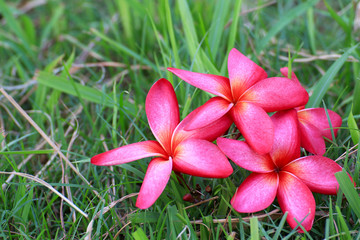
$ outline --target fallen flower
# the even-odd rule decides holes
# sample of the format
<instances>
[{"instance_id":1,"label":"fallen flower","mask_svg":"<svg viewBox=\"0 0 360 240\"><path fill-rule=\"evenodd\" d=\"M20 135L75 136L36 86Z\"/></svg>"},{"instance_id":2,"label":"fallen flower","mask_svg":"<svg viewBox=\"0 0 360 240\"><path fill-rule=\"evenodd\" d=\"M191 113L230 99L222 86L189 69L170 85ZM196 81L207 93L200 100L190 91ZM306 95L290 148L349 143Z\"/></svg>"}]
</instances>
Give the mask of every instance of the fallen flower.
<instances>
[{"instance_id":1,"label":"fallen flower","mask_svg":"<svg viewBox=\"0 0 360 240\"><path fill-rule=\"evenodd\" d=\"M193 120L187 127L189 130L203 127L208 125L220 118L229 112L237 127L251 147L261 155L270 151L273 143L273 126L267 112L271 112L293 108L306 104L308 100L308 95L305 89L298 84L286 78L280 77L267 78L267 73L259 66L235 49L232 49L228 58L228 64L229 78L210 74L197 73L174 68L167 69L183 80L201 89L218 96L212 98L201 107L199 112Z\"/></svg>"},{"instance_id":2,"label":"fallen flower","mask_svg":"<svg viewBox=\"0 0 360 240\"><path fill-rule=\"evenodd\" d=\"M326 147L324 137L331 140L334 140L332 136L332 130L335 138L336 137L338 130L342 123L342 118L338 114L331 110L326 110L323 108L309 108L305 109L305 106L300 106L302 107L296 108L299 122L299 127L301 143L301 147L314 154L318 155L322 155L326 152ZM280 69L281 74L286 77L288 73L288 69L289 68L285 67ZM291 79L301 85L297 77L293 71ZM329 119L331 123L330 127Z\"/></svg>"},{"instance_id":3,"label":"fallen flower","mask_svg":"<svg viewBox=\"0 0 360 240\"><path fill-rule=\"evenodd\" d=\"M223 138L218 138L217 143L221 150L232 160L239 166L252 172L238 188L231 201L232 205L236 211L244 213L250 213L259 211L268 207L274 200L276 195L282 212L288 212L287 221L293 229L297 226L297 220L308 231L311 229L315 214L315 201L311 192L315 192L325 194L336 194L339 186L334 174L342 169L337 163L330 159L322 156L314 156L300 157L300 143L298 127L298 123L296 111L294 109L275 113L271 118L274 124L274 142L272 150L267 154L260 155L252 150L247 143L241 141Z\"/></svg>"},{"instance_id":4,"label":"fallen flower","mask_svg":"<svg viewBox=\"0 0 360 240\"><path fill-rule=\"evenodd\" d=\"M137 199L136 206L142 209L150 207L162 193L169 179L172 170L183 173L196 176L212 178L224 178L229 176L233 170L229 162L226 157L215 144L208 142L214 140L221 135L228 129L232 122L228 116L220 118L212 124L201 129L189 131L183 130L199 110L192 111L183 121L179 123L179 109L178 104L174 90L170 82L165 79L160 79L150 89L146 99L145 107L146 113L150 127L157 141L150 140L131 144L124 146L102 153L91 158L91 163L95 165L106 166L122 164L148 157L157 157L150 161L146 174Z\"/></svg>"}]
</instances>

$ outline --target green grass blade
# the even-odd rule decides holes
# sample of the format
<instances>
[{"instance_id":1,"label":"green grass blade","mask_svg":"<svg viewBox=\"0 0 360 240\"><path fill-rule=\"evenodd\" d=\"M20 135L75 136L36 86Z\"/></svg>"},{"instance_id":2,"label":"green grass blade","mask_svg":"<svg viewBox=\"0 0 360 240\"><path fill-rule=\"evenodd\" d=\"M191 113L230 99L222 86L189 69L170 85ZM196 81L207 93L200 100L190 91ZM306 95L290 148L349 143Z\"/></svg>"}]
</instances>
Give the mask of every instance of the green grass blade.
<instances>
[{"instance_id":1,"label":"green grass blade","mask_svg":"<svg viewBox=\"0 0 360 240\"><path fill-rule=\"evenodd\" d=\"M256 49L258 53L260 53L274 36L278 33L286 26L301 15L308 9L317 3L320 0L310 0L303 3L302 3L288 11L283 15L280 18L277 22L273 24L271 28L264 38L263 38L258 42L257 47Z\"/></svg>"},{"instance_id":2,"label":"green grass blade","mask_svg":"<svg viewBox=\"0 0 360 240\"><path fill-rule=\"evenodd\" d=\"M165 10L166 20L168 33L170 38L170 41L172 49L175 62L175 67L180 68L181 64L180 59L178 52L178 48L177 46L176 39L174 31L174 26L172 22L172 15L169 3L169 0L164 0Z\"/></svg>"},{"instance_id":3,"label":"green grass blade","mask_svg":"<svg viewBox=\"0 0 360 240\"><path fill-rule=\"evenodd\" d=\"M289 212L285 212L285 213L282 218L273 237L273 240L277 240L280 235L281 232L284 227L284 223L285 224L288 213Z\"/></svg>"},{"instance_id":4,"label":"green grass blade","mask_svg":"<svg viewBox=\"0 0 360 240\"><path fill-rule=\"evenodd\" d=\"M329 219L326 219L325 226L325 232L324 230L325 235L324 240L328 240L329 238L329 234L330 228Z\"/></svg>"},{"instance_id":5,"label":"green grass blade","mask_svg":"<svg viewBox=\"0 0 360 240\"><path fill-rule=\"evenodd\" d=\"M341 239L348 240L352 240L349 230L349 229L344 218L340 209L338 206L335 206L337 214L337 217L339 229L341 235ZM345 234L342 233L344 232Z\"/></svg>"},{"instance_id":6,"label":"green grass blade","mask_svg":"<svg viewBox=\"0 0 360 240\"><path fill-rule=\"evenodd\" d=\"M359 143L360 133L356 122L353 115L352 111L350 111L348 118L347 125L348 125L351 137L354 144L355 145Z\"/></svg>"},{"instance_id":7,"label":"green grass blade","mask_svg":"<svg viewBox=\"0 0 360 240\"><path fill-rule=\"evenodd\" d=\"M250 219L250 228L251 236L251 240L256 240L260 239L259 234L259 230L258 221L257 217L253 217L251 218Z\"/></svg>"},{"instance_id":8,"label":"green grass blade","mask_svg":"<svg viewBox=\"0 0 360 240\"><path fill-rule=\"evenodd\" d=\"M231 1L218 1L215 5L215 9L214 13L212 17L212 22L209 31L208 39L211 51L213 56L215 57L218 51L221 40L223 37L224 33L224 27L226 23L228 17L227 14L228 14Z\"/></svg>"},{"instance_id":9,"label":"green grass blade","mask_svg":"<svg viewBox=\"0 0 360 240\"><path fill-rule=\"evenodd\" d=\"M243 0L237 0L234 7L232 24L231 25L230 30L229 37L227 45L227 52L228 54L233 47L234 49L235 43L236 35L238 32L239 13L241 11L242 1Z\"/></svg>"},{"instance_id":10,"label":"green grass blade","mask_svg":"<svg viewBox=\"0 0 360 240\"><path fill-rule=\"evenodd\" d=\"M336 12L327 2L327 1L324 0L324 3L331 17L339 24L346 34L350 34L351 32L351 28Z\"/></svg>"},{"instance_id":11,"label":"green grass blade","mask_svg":"<svg viewBox=\"0 0 360 240\"><path fill-rule=\"evenodd\" d=\"M353 108L352 110L354 115L360 114L360 76L354 76L355 85L355 89L353 95Z\"/></svg>"},{"instance_id":12,"label":"green grass blade","mask_svg":"<svg viewBox=\"0 0 360 240\"><path fill-rule=\"evenodd\" d=\"M238 33L238 32L239 12L241 11L242 1L243 0L237 0L234 7L232 23L230 28L229 37L227 45L227 50L226 54L227 54L231 51L231 49L235 47L235 44L236 36ZM225 74L227 66L227 55L226 56L223 63L221 67L221 73L224 74Z\"/></svg>"},{"instance_id":13,"label":"green grass blade","mask_svg":"<svg viewBox=\"0 0 360 240\"><path fill-rule=\"evenodd\" d=\"M313 88L313 92L306 106L307 108L311 108L318 107L320 104L323 97L327 91L330 85L334 79L337 73L343 65L349 56L358 46L358 44L357 44L346 51L339 59L334 62L328 70Z\"/></svg>"},{"instance_id":14,"label":"green grass blade","mask_svg":"<svg viewBox=\"0 0 360 240\"><path fill-rule=\"evenodd\" d=\"M355 189L354 186L345 170L342 171L334 174L339 184L340 188L344 194L352 209L358 218L359 220L360 218L360 199L359 195Z\"/></svg>"},{"instance_id":15,"label":"green grass blade","mask_svg":"<svg viewBox=\"0 0 360 240\"><path fill-rule=\"evenodd\" d=\"M12 13L8 7L5 3L4 0L0 0L0 14L1 12L6 20L7 25L9 25L9 27L17 36L19 40L23 43L25 48L28 52L28 53L32 53L31 50L30 46L26 40L27 40L27 38L25 34L18 21L17 21Z\"/></svg>"},{"instance_id":16,"label":"green grass blade","mask_svg":"<svg viewBox=\"0 0 360 240\"><path fill-rule=\"evenodd\" d=\"M22 15L20 19L21 21L22 26L23 24L23 29L24 33L27 38L27 43L28 41L29 45L36 45L36 33L35 24L32 19L28 16L26 15Z\"/></svg>"},{"instance_id":17,"label":"green grass blade","mask_svg":"<svg viewBox=\"0 0 360 240\"><path fill-rule=\"evenodd\" d=\"M59 22L61 17L63 16L65 8L62 4L58 4L60 5L55 9L55 12L51 14L51 18L50 21L48 21L47 25L46 25L41 34L40 42L41 46L45 46L44 45L48 39L49 36L52 30L56 28L58 23Z\"/></svg>"},{"instance_id":18,"label":"green grass blade","mask_svg":"<svg viewBox=\"0 0 360 240\"><path fill-rule=\"evenodd\" d=\"M313 54L317 53L316 52L316 34L316 30L314 20L314 12L313 7L310 7L307 11L307 28L309 36L310 47Z\"/></svg>"},{"instance_id":19,"label":"green grass blade","mask_svg":"<svg viewBox=\"0 0 360 240\"><path fill-rule=\"evenodd\" d=\"M113 47L118 50L118 51L126 54L144 64L156 70L158 69L156 65L154 64L148 59L138 54L124 45L108 37L104 34L100 32L96 29L92 28L91 30L95 35L111 45Z\"/></svg>"},{"instance_id":20,"label":"green grass blade","mask_svg":"<svg viewBox=\"0 0 360 240\"><path fill-rule=\"evenodd\" d=\"M29 190L26 191L27 198L26 196L26 201L25 201L21 211L22 211L21 217L24 222L28 222L29 218L29 214L32 207L33 197L34 188L31 188L29 192Z\"/></svg>"},{"instance_id":21,"label":"green grass blade","mask_svg":"<svg viewBox=\"0 0 360 240\"><path fill-rule=\"evenodd\" d=\"M148 239L144 231L140 228L139 228L134 232L132 233L132 237L133 236L135 240L148 240Z\"/></svg>"},{"instance_id":22,"label":"green grass blade","mask_svg":"<svg viewBox=\"0 0 360 240\"><path fill-rule=\"evenodd\" d=\"M354 171L352 177L353 175L353 178L356 184L356 186L359 186L360 182L360 177L359 179L360 171L360 151L357 152L357 153L355 165ZM359 147L359 145L357 148L358 151Z\"/></svg>"},{"instance_id":23,"label":"green grass blade","mask_svg":"<svg viewBox=\"0 0 360 240\"><path fill-rule=\"evenodd\" d=\"M0 152L0 155L16 155L14 154L22 155L39 154L47 154L52 153L55 151L52 149L49 149L45 150L30 150L16 151L12 151Z\"/></svg>"},{"instance_id":24,"label":"green grass blade","mask_svg":"<svg viewBox=\"0 0 360 240\"><path fill-rule=\"evenodd\" d=\"M183 25L186 42L189 52L190 52L191 60L194 61L193 70L197 72L202 72L206 73L209 72L213 74L219 74L219 72L215 66L214 66L201 48L196 32L194 25L195 26L188 4L186 0L180 0L176 2L179 9L181 18Z\"/></svg>"},{"instance_id":25,"label":"green grass blade","mask_svg":"<svg viewBox=\"0 0 360 240\"><path fill-rule=\"evenodd\" d=\"M129 219L130 219L132 223L145 223L143 222L152 223L156 223L158 220L160 216L160 214L156 212L143 212L139 211L133 214L129 215Z\"/></svg>"},{"instance_id":26,"label":"green grass blade","mask_svg":"<svg viewBox=\"0 0 360 240\"><path fill-rule=\"evenodd\" d=\"M116 5L120 14L119 15L120 19L121 17L121 21L120 21L123 27L125 35L129 43L134 43L133 32L133 25L132 27L133 22L131 18L131 15L132 11L130 11L130 6L129 8L128 0L117 0L116 3Z\"/></svg>"},{"instance_id":27,"label":"green grass blade","mask_svg":"<svg viewBox=\"0 0 360 240\"><path fill-rule=\"evenodd\" d=\"M71 82L64 77L55 76L49 73L45 72L39 72L37 77L37 81L41 84L60 91L77 97L77 92L72 86ZM88 101L104 105L109 107L113 107L114 103L111 97L96 89L76 83L74 83L80 94L81 94L82 98Z\"/></svg>"},{"instance_id":28,"label":"green grass blade","mask_svg":"<svg viewBox=\"0 0 360 240\"><path fill-rule=\"evenodd\" d=\"M204 72L204 67L201 61L198 51L199 43L195 28L194 26L195 26L188 4L186 0L178 0L177 3L183 25L184 35L185 33L185 38L188 50L192 59L192 60L196 60L195 64L194 65L194 69L195 71Z\"/></svg>"}]
</instances>

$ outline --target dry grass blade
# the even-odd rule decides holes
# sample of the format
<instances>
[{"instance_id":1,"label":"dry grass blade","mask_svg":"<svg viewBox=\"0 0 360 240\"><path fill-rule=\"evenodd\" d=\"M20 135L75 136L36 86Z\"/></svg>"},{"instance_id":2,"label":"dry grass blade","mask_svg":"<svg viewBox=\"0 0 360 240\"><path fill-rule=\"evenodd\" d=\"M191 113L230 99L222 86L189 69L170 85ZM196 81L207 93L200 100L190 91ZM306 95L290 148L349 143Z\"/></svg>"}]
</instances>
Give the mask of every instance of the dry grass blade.
<instances>
[{"instance_id":1,"label":"dry grass blade","mask_svg":"<svg viewBox=\"0 0 360 240\"><path fill-rule=\"evenodd\" d=\"M127 195L109 204L109 206L105 207L96 213L93 218L90 222L88 226L86 231L86 235L85 240L91 240L91 234L93 226L94 221L101 215L105 214L107 212L111 209L117 204L128 198L133 197L138 195L138 193L133 193L128 195Z\"/></svg>"},{"instance_id":2,"label":"dry grass blade","mask_svg":"<svg viewBox=\"0 0 360 240\"><path fill-rule=\"evenodd\" d=\"M66 131L64 135L64 136L68 136L71 131L72 131L75 120L75 118L82 110L83 109L81 105L80 105L77 110L73 113L74 117L71 120L69 126ZM55 158L55 157L57 154L58 153L54 153L42 168L35 176L37 177L41 175L47 168L49 168Z\"/></svg>"},{"instance_id":3,"label":"dry grass blade","mask_svg":"<svg viewBox=\"0 0 360 240\"><path fill-rule=\"evenodd\" d=\"M25 83L20 85L6 86L2 86L5 90L10 91L18 90L22 90L32 86L36 84L38 82L35 80L30 80Z\"/></svg>"},{"instance_id":4,"label":"dry grass blade","mask_svg":"<svg viewBox=\"0 0 360 240\"><path fill-rule=\"evenodd\" d=\"M202 204L210 201L215 200L219 198L220 197L217 196L210 198L200 202L194 204L186 207L183 209L188 209Z\"/></svg>"},{"instance_id":5,"label":"dry grass blade","mask_svg":"<svg viewBox=\"0 0 360 240\"><path fill-rule=\"evenodd\" d=\"M86 218L89 216L84 212L72 202L67 198L59 192L49 184L43 180L34 176L28 174L16 172L6 172L0 171L0 174L16 175L30 179L41 184L46 187L52 191L65 201L73 208L81 214Z\"/></svg>"},{"instance_id":6,"label":"dry grass blade","mask_svg":"<svg viewBox=\"0 0 360 240\"><path fill-rule=\"evenodd\" d=\"M241 221L244 221L249 222L252 217L256 217L260 220L270 216L272 215L276 215L278 214L280 210L278 209L276 209L270 212L265 214L255 215L247 217L241 218L235 218L227 219L229 218L223 219L213 219L213 223L225 223L229 222L229 221L233 223L237 223ZM191 224L203 224L203 220L196 220L194 221L190 221Z\"/></svg>"},{"instance_id":7,"label":"dry grass blade","mask_svg":"<svg viewBox=\"0 0 360 240\"><path fill-rule=\"evenodd\" d=\"M319 55L313 56L315 55L310 55L306 54L306 55L300 53L297 55L304 56L301 58L296 58L295 57L294 62L302 63L311 62L319 60L330 61L334 61L340 58L343 55L337 54L327 54ZM273 51L269 51L268 53L269 55L278 57L280 60L288 62L289 60L289 58L285 56L278 55L274 52ZM349 62L359 62L357 59L352 56L349 56L347 60Z\"/></svg>"},{"instance_id":8,"label":"dry grass blade","mask_svg":"<svg viewBox=\"0 0 360 240\"><path fill-rule=\"evenodd\" d=\"M334 161L336 162L347 157L348 156L349 156L357 152L358 150L358 148L357 148L359 144L354 145L356 146L351 147L348 151L344 153ZM356 148L355 149L355 150L352 149Z\"/></svg>"},{"instance_id":9,"label":"dry grass blade","mask_svg":"<svg viewBox=\"0 0 360 240\"><path fill-rule=\"evenodd\" d=\"M47 3L47 0L34 0L32 1L25 1L26 3L19 8L20 11L24 13L29 11L39 6L43 5Z\"/></svg>"},{"instance_id":10,"label":"dry grass blade","mask_svg":"<svg viewBox=\"0 0 360 240\"><path fill-rule=\"evenodd\" d=\"M34 155L35 154L31 154L21 162L17 167L17 169L21 169L23 165L24 166ZM9 176L5 182L5 183L2 184L2 189L5 190L5 188L10 181L12 180L15 175L13 174ZM46 141L44 140L35 147L35 150L39 150L43 148L43 147L46 143Z\"/></svg>"},{"instance_id":11,"label":"dry grass blade","mask_svg":"<svg viewBox=\"0 0 360 240\"><path fill-rule=\"evenodd\" d=\"M115 234L114 239L118 239L117 238L120 234L122 230L126 228L127 226L131 224L131 221L128 222Z\"/></svg>"},{"instance_id":12,"label":"dry grass blade","mask_svg":"<svg viewBox=\"0 0 360 240\"><path fill-rule=\"evenodd\" d=\"M87 180L60 150L59 148L47 135L33 120L21 107L3 88L0 88L0 91L8 100L20 113L39 133L46 141L59 155L82 180L89 186L92 187L90 183ZM101 200L102 198L96 190L92 190Z\"/></svg>"}]
</instances>

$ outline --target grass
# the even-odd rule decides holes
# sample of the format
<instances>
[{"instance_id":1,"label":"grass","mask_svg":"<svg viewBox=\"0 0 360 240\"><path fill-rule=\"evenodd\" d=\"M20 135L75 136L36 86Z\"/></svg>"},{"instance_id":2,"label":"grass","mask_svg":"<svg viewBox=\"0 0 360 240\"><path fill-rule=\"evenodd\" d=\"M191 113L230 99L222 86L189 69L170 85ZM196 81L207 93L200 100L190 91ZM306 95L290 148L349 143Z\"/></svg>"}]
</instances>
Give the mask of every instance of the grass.
<instances>
[{"instance_id":1,"label":"grass","mask_svg":"<svg viewBox=\"0 0 360 240\"><path fill-rule=\"evenodd\" d=\"M137 1L127 0L93 1L81 0L71 1L49 0L10 1L0 0L0 84L3 88L0 95L0 224L0 238L9 239L187 239L360 239L359 188L353 188L345 173L336 174L341 188L337 196L314 195L317 205L314 226L310 232L301 234L288 227L276 201L268 208L254 215L240 214L233 210L229 202L236 189L249 173L233 164L234 172L228 179L206 179L184 176L193 189L198 185L204 194L202 203L195 206L183 201L181 197L189 191L180 185L176 176L172 175L168 186L153 206L146 211L135 208L136 194L140 188L150 158L114 167L96 167L90 164L90 158L99 153L123 145L153 138L144 113L144 102L148 90L157 79L164 77L170 80L176 90L182 118L209 99L209 95L192 87L166 71L166 66L215 74L227 75L226 61L229 50L235 47L263 67L270 76L279 76L279 69L288 65L288 57L295 56L290 66L311 95L309 106L319 106L334 110L342 116L343 124L336 140L328 144L327 157L337 160L359 185L360 156L356 145L359 141L360 95L359 30L355 30L356 0L306 1L228 1L150 0ZM210 194L204 190L206 186L213 188Z\"/></svg>"}]
</instances>

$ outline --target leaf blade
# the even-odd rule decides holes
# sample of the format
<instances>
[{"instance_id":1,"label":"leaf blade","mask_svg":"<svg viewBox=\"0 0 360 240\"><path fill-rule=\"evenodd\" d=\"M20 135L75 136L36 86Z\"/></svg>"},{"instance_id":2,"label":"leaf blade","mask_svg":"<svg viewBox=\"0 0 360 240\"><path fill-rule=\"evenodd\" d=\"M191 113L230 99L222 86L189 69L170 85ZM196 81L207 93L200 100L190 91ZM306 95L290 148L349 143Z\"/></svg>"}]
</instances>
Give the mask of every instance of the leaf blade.
<instances>
[{"instance_id":1,"label":"leaf blade","mask_svg":"<svg viewBox=\"0 0 360 240\"><path fill-rule=\"evenodd\" d=\"M309 99L308 104L307 102L306 108L314 108L319 106L323 97L327 91L327 90L334 79L337 73L346 61L349 56L358 46L358 44L357 44L346 51L340 58L336 60L313 88L313 92Z\"/></svg>"}]
</instances>

